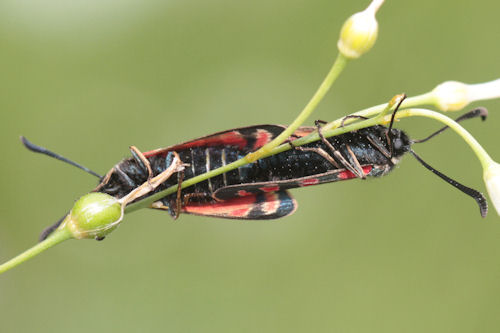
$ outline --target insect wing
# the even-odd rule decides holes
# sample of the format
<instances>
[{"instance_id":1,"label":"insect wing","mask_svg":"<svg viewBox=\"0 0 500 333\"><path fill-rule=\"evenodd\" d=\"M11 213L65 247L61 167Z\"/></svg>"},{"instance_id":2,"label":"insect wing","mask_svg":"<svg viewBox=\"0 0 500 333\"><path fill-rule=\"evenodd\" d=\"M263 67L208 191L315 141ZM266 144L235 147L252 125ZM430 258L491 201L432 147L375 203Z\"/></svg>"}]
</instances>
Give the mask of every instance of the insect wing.
<instances>
[{"instance_id":1,"label":"insect wing","mask_svg":"<svg viewBox=\"0 0 500 333\"><path fill-rule=\"evenodd\" d=\"M317 131L317 129L316 127L304 126L303 127L299 127L293 134L293 136L297 138L302 137L304 137L316 131ZM293 137L292 138L293 140Z\"/></svg>"},{"instance_id":2,"label":"insect wing","mask_svg":"<svg viewBox=\"0 0 500 333\"><path fill-rule=\"evenodd\" d=\"M214 203L190 203L183 207L182 212L190 214L214 217L233 219L262 220L275 219L292 214L297 208L297 203L293 197L286 191L279 191L279 192L255 194L242 197L237 197Z\"/></svg>"},{"instance_id":3,"label":"insect wing","mask_svg":"<svg viewBox=\"0 0 500 333\"><path fill-rule=\"evenodd\" d=\"M214 197L219 200L225 200L236 197L241 197L273 192L282 191L288 189L308 186L357 178L351 171L344 169L337 169L331 171L315 175L285 180L281 180L265 182L247 183L227 186L219 189L214 193ZM362 166L365 175L369 175L372 172L378 172L377 166Z\"/></svg>"},{"instance_id":4,"label":"insect wing","mask_svg":"<svg viewBox=\"0 0 500 333\"><path fill-rule=\"evenodd\" d=\"M273 140L276 137L284 130L285 126L275 125L258 125L256 126L244 127L220 132L176 145L158 149L144 153L145 157L150 157L160 155L165 155L170 151L175 151L179 152L190 148L199 147L228 146L236 147L243 152L252 152Z\"/></svg>"}]
</instances>

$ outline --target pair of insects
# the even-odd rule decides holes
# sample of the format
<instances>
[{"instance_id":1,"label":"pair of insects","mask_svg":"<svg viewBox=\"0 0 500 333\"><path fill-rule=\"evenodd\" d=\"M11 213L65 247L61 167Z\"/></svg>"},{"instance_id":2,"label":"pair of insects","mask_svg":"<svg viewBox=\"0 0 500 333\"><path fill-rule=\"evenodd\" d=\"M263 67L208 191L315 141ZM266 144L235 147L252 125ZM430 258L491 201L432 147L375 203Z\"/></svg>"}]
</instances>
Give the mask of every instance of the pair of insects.
<instances>
[{"instance_id":1,"label":"pair of insects","mask_svg":"<svg viewBox=\"0 0 500 333\"><path fill-rule=\"evenodd\" d=\"M391 171L405 153L410 152L421 164L450 184L476 200L482 216L487 216L487 202L480 192L465 186L437 171L421 159L411 148L412 144L426 141L445 130L446 126L423 140L412 140L401 130L393 129L395 110L389 127L378 125L369 127L328 138L322 137L319 123L316 127L300 127L289 140L292 149L259 160L255 162L206 180L162 198L151 205L153 209L167 210L175 218L181 213L236 219L248 219L252 220L275 219L292 214L297 209L297 203L289 193L288 189L350 179L382 176ZM286 127L276 125L260 125L234 129L217 133L172 146L143 153L131 146L132 157L123 160L117 164L103 177L92 171L44 148L37 146L22 138L23 142L28 149L54 157L76 166L98 177L100 181L94 191L106 193L120 199L167 169L172 162L174 154L181 160L185 167L177 176L168 178L148 193L144 197L178 184L184 179L188 179L233 162L258 149L277 137ZM293 140L307 135L318 130L321 140L298 147L293 146ZM457 121L478 117L486 119L487 109L479 108L460 116ZM62 219L42 232L41 239L45 239L60 223Z\"/></svg>"}]
</instances>

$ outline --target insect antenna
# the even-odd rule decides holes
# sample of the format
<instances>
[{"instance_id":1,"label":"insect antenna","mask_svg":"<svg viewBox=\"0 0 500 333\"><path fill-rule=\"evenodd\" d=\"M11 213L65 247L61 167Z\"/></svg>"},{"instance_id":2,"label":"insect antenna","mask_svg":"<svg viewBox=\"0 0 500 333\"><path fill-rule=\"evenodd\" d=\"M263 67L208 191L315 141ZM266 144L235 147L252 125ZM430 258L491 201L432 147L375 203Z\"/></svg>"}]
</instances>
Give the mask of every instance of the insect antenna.
<instances>
[{"instance_id":1,"label":"insect antenna","mask_svg":"<svg viewBox=\"0 0 500 333\"><path fill-rule=\"evenodd\" d=\"M456 123L467 119L472 119L480 116L482 121L485 121L488 115L488 111L487 109L483 107L479 107L470 111L455 119ZM412 143L421 143L427 141L436 136L444 131L449 128L449 126L445 126L423 139L417 140L413 140Z\"/></svg>"},{"instance_id":2,"label":"insect antenna","mask_svg":"<svg viewBox=\"0 0 500 333\"><path fill-rule=\"evenodd\" d=\"M468 195L475 199L479 206L481 216L485 217L488 209L487 202L483 194L478 191L468 187L450 178L432 167L428 164L419 156L412 150L410 150L411 154L425 167L444 180L451 185ZM470 111L459 117L454 121L459 122L465 120L480 117L483 121L487 119L488 113L487 108L480 107ZM444 131L449 128L449 126L445 126L423 139L417 140L412 140L412 143L420 143L425 142L436 136Z\"/></svg>"},{"instance_id":3,"label":"insect antenna","mask_svg":"<svg viewBox=\"0 0 500 333\"><path fill-rule=\"evenodd\" d=\"M424 161L423 161L421 157L416 154L413 150L410 150L410 153L425 167L454 187L473 198L477 203L479 205L480 213L483 218L486 217L488 209L488 205L486 200L482 193L478 192L478 191L468 187L452 179L435 169Z\"/></svg>"},{"instance_id":4,"label":"insect antenna","mask_svg":"<svg viewBox=\"0 0 500 333\"><path fill-rule=\"evenodd\" d=\"M392 129L395 118L395 116L400 107L403 102L407 97L407 95L406 94L402 94L392 114L390 124L388 130L389 134L391 130Z\"/></svg>"},{"instance_id":5,"label":"insect antenna","mask_svg":"<svg viewBox=\"0 0 500 333\"><path fill-rule=\"evenodd\" d=\"M390 124L386 132L386 137L390 150L390 155L392 159L394 152L392 142L392 129L395 118L395 116L401 105L403 101L407 98L407 94L402 94L393 112L391 117Z\"/></svg>"},{"instance_id":6,"label":"insect antenna","mask_svg":"<svg viewBox=\"0 0 500 333\"><path fill-rule=\"evenodd\" d=\"M43 147L36 145L32 143L27 139L23 136L20 136L21 140L24 146L29 150L33 152L38 153L44 154L51 157L67 163L76 167L100 179L102 179L102 176L95 172L81 165L66 158L47 149Z\"/></svg>"}]
</instances>

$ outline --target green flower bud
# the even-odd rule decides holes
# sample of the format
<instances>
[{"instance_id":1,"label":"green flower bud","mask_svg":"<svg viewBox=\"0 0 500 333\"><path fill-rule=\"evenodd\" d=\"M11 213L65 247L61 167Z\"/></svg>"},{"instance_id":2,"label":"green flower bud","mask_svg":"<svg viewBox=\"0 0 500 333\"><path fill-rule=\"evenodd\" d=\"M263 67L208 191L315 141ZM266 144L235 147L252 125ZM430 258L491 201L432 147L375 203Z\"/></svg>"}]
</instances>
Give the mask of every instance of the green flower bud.
<instances>
[{"instance_id":1,"label":"green flower bud","mask_svg":"<svg viewBox=\"0 0 500 333\"><path fill-rule=\"evenodd\" d=\"M62 228L66 228L70 231L74 238L79 239L87 238L91 239L94 238L98 240L102 239L109 233L115 229L121 220L122 214L122 210L121 205L117 199L107 194L97 192L93 192L83 196L74 205L70 213L63 223Z\"/></svg>"},{"instance_id":2,"label":"green flower bud","mask_svg":"<svg viewBox=\"0 0 500 333\"><path fill-rule=\"evenodd\" d=\"M340 53L349 59L356 59L371 49L375 43L378 33L378 24L375 17L376 12L383 2L383 0L373 0L371 4L366 9L351 16L344 24L341 30L340 37L337 44Z\"/></svg>"}]
</instances>

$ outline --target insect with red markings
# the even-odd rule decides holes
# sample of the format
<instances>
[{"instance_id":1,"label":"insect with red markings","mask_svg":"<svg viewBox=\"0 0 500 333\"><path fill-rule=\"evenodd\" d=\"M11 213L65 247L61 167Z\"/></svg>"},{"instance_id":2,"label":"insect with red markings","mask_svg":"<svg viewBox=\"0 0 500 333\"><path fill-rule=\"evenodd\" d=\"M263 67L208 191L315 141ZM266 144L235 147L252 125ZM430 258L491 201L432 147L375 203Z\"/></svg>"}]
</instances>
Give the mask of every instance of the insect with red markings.
<instances>
[{"instance_id":1,"label":"insect with red markings","mask_svg":"<svg viewBox=\"0 0 500 333\"><path fill-rule=\"evenodd\" d=\"M288 189L356 178L379 177L390 172L405 153L410 152L420 163L447 182L476 200L483 218L487 212L487 202L482 194L451 179L428 165L411 148L412 144L426 141L448 128L443 128L422 140L411 140L403 131L392 128L394 113L390 126L376 125L328 138L322 137L320 126L299 128L289 140L292 149L259 160L255 162L211 178L164 197L152 204L151 208L168 211L174 218L183 213L225 218L259 220L280 218L291 214L297 209L297 203L289 193ZM54 157L76 166L100 178L100 184L92 191L105 193L120 198L169 168L175 153L186 167L177 177L171 177L145 196L161 191L182 181L233 162L258 149L277 137L286 128L278 125L258 125L220 132L176 145L143 153L131 146L132 157L123 160L117 164L103 177L92 171L21 138L28 149ZM293 140L307 135L318 130L321 140L298 147L293 146ZM488 112L483 108L479 108L462 115L457 121L477 117L486 118ZM44 230L40 239L45 239L63 219Z\"/></svg>"}]
</instances>

